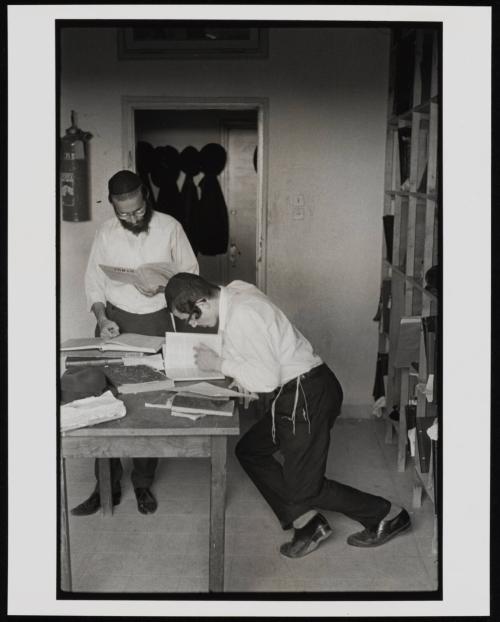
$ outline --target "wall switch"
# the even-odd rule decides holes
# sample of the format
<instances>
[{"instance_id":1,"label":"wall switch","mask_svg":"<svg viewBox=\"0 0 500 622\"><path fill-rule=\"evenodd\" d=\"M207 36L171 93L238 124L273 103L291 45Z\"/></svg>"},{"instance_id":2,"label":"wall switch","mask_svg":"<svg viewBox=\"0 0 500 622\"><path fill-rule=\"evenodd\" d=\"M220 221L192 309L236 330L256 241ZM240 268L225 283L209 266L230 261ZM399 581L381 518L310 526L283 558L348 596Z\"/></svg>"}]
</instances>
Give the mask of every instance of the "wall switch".
<instances>
[{"instance_id":1,"label":"wall switch","mask_svg":"<svg viewBox=\"0 0 500 622\"><path fill-rule=\"evenodd\" d=\"M305 203L304 196L300 194L293 196L293 205L296 207L304 207L305 205Z\"/></svg>"},{"instance_id":2,"label":"wall switch","mask_svg":"<svg viewBox=\"0 0 500 622\"><path fill-rule=\"evenodd\" d=\"M305 217L305 208L302 206L295 206L292 212L292 218L295 220L303 220Z\"/></svg>"}]
</instances>

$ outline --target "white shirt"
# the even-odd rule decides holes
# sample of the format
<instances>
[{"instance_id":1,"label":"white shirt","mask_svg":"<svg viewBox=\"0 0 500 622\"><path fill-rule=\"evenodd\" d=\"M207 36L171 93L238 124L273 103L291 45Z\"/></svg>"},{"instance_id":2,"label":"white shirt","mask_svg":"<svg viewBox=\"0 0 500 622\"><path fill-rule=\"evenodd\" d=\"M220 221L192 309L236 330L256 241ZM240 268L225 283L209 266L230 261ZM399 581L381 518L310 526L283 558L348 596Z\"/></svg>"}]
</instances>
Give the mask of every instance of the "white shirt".
<instances>
[{"instance_id":1,"label":"white shirt","mask_svg":"<svg viewBox=\"0 0 500 622\"><path fill-rule=\"evenodd\" d=\"M138 268L142 263L161 262L175 262L180 272L189 272L198 274L199 270L197 261L186 235L180 223L170 216L154 211L149 226L149 230L136 235L124 228L115 215L104 223L96 233L88 262L85 278L85 288L89 309L94 303L107 301L128 312L138 314L152 313L166 307L165 297L162 292L150 297L141 294L133 285L121 283L107 277L98 264L129 268Z\"/></svg>"},{"instance_id":2,"label":"white shirt","mask_svg":"<svg viewBox=\"0 0 500 622\"><path fill-rule=\"evenodd\" d=\"M248 391L263 392L271 392L279 386L321 364L321 358L314 353L311 344L290 322L281 310L276 307L257 287L242 281L234 281L226 287L221 288L219 304L219 330L222 335L222 373L235 379Z\"/></svg>"}]
</instances>

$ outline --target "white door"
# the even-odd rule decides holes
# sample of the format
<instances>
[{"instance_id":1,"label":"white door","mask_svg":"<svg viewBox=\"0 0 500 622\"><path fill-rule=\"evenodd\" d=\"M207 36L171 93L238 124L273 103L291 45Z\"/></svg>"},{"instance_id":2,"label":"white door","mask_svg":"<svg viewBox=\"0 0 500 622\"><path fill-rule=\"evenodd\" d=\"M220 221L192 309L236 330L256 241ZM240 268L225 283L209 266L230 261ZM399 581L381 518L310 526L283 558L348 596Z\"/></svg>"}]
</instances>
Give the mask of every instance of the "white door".
<instances>
[{"instance_id":1,"label":"white door","mask_svg":"<svg viewBox=\"0 0 500 622\"><path fill-rule=\"evenodd\" d=\"M227 127L225 133L228 157L224 177L225 194L229 218L229 249L225 260L226 268L226 281L241 280L256 284L257 280L256 258L257 254L257 200L258 178L254 165L254 156L257 145L257 131L255 127L234 126Z\"/></svg>"}]
</instances>

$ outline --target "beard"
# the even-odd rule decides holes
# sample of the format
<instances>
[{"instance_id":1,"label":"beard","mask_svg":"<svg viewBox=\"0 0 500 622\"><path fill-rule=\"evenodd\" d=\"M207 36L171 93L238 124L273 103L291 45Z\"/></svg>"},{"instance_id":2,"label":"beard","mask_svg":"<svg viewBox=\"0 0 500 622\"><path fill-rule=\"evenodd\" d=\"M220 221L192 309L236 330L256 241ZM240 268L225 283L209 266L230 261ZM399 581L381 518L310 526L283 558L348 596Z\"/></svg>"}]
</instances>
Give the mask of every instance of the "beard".
<instances>
[{"instance_id":1,"label":"beard","mask_svg":"<svg viewBox=\"0 0 500 622\"><path fill-rule=\"evenodd\" d=\"M123 228L131 232L135 235L139 235L140 233L149 231L149 226L151 219L153 215L153 210L148 200L147 202L145 214L139 222L133 224L128 222L124 220L120 220L120 224L121 224Z\"/></svg>"}]
</instances>

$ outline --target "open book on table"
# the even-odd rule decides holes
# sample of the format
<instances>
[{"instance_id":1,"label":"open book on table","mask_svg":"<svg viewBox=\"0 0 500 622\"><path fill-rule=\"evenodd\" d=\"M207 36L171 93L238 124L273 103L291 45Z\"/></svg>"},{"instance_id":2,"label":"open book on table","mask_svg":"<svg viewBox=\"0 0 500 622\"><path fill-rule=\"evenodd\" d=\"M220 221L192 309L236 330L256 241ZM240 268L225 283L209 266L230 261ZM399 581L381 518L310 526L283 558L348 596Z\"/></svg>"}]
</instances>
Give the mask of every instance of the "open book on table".
<instances>
[{"instance_id":1,"label":"open book on table","mask_svg":"<svg viewBox=\"0 0 500 622\"><path fill-rule=\"evenodd\" d=\"M221 335L217 334L203 333L166 333L165 342L163 349L165 372L167 376L175 381L185 381L219 379L224 379L224 375L216 371L206 371L199 369L196 365L194 355L194 347L203 344L214 350L217 354L221 355L222 345Z\"/></svg>"},{"instance_id":2,"label":"open book on table","mask_svg":"<svg viewBox=\"0 0 500 622\"><path fill-rule=\"evenodd\" d=\"M80 338L67 340L61 344L60 351L99 349L101 351L114 351L141 352L154 354L160 350L164 342L164 338L160 336L151 336L132 333L125 333L112 338Z\"/></svg>"}]
</instances>

